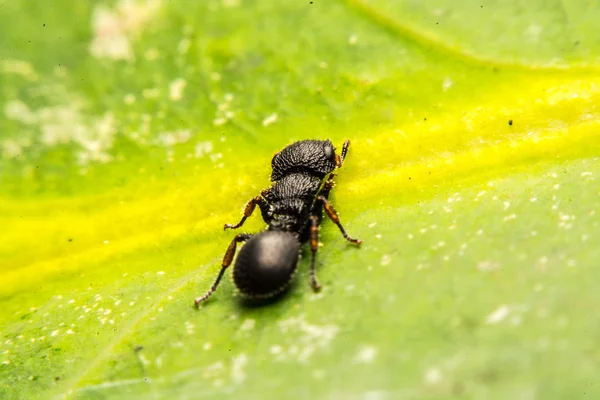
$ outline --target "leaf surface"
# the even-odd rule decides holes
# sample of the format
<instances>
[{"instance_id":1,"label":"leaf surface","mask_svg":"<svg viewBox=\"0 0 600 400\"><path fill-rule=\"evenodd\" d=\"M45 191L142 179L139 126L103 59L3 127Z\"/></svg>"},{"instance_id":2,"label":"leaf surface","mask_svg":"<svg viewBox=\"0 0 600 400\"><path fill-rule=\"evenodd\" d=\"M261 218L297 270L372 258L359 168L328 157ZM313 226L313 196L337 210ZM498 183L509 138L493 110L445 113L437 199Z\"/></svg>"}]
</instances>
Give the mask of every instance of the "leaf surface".
<instances>
[{"instance_id":1,"label":"leaf surface","mask_svg":"<svg viewBox=\"0 0 600 400\"><path fill-rule=\"evenodd\" d=\"M598 236L600 60L597 2L473 2L354 0L300 2L209 0L200 2L122 1L114 3L0 1L0 94L1 98L0 233L0 397L5 398L288 398L597 398L598 325L594 319L600 240ZM245 306L227 278L212 299L197 311L191 303L212 284L233 231L222 232L223 223L237 222L244 203L269 185L270 159L283 146L304 138L330 138L338 147L348 138L352 144L331 198L348 233L365 241L360 249L347 244L330 221L322 223L317 274L325 289L317 295L308 287L308 249L304 250L295 284L284 297L264 307ZM252 233L265 228L257 212L243 227Z\"/></svg>"}]
</instances>

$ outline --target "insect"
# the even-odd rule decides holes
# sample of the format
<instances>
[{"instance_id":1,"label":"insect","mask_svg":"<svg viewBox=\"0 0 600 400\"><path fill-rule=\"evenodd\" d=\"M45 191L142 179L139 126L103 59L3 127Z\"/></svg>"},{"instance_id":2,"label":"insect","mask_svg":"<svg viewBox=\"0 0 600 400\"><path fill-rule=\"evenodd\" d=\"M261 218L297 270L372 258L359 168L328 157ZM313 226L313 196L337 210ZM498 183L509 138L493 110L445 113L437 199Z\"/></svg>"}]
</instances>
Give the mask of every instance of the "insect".
<instances>
[{"instance_id":1,"label":"insect","mask_svg":"<svg viewBox=\"0 0 600 400\"><path fill-rule=\"evenodd\" d=\"M273 297L284 291L289 285L296 271L301 244L310 241L311 256L310 275L312 289L318 291L321 287L316 278L315 266L318 243L318 232L322 217L323 208L327 215L337 226L346 240L359 246L363 241L349 237L340 222L338 215L327 198L334 185L334 170L342 166L347 153L350 142L346 139L339 156L330 140L304 140L289 145L275 155L272 160L271 187L263 191L247 203L241 220L235 225L225 224L224 229L239 229L258 206L267 227L265 231L256 234L242 233L235 236L224 254L221 270L211 288L202 296L195 299L196 307L211 296L216 290L227 268L231 265L239 243L245 242L238 254L233 270L233 279L242 296L253 299L265 299Z\"/></svg>"}]
</instances>

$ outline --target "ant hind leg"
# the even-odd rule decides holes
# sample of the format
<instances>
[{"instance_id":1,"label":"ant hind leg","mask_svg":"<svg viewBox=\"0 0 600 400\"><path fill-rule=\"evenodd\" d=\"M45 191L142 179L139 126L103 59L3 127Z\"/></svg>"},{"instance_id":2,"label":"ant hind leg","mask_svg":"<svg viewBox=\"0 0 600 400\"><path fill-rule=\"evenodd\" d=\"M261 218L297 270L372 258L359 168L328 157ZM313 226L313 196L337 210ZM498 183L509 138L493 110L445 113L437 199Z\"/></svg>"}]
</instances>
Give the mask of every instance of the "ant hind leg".
<instances>
[{"instance_id":1,"label":"ant hind leg","mask_svg":"<svg viewBox=\"0 0 600 400\"><path fill-rule=\"evenodd\" d=\"M318 282L316 278L316 254L318 250L318 230L319 218L315 215L311 215L310 218L311 225L310 226L310 238L311 256L310 277L311 281L311 285L314 291L317 292L321 289L321 285Z\"/></svg>"},{"instance_id":2,"label":"ant hind leg","mask_svg":"<svg viewBox=\"0 0 600 400\"><path fill-rule=\"evenodd\" d=\"M223 276L225 271L231 264L236 251L237 243L243 242L251 238L254 235L250 234L242 233L244 234L238 234L232 241L225 252L222 264L222 267L215 281L209 290L202 296L195 299L194 304L198 309L199 304L209 298L216 290Z\"/></svg>"}]
</instances>

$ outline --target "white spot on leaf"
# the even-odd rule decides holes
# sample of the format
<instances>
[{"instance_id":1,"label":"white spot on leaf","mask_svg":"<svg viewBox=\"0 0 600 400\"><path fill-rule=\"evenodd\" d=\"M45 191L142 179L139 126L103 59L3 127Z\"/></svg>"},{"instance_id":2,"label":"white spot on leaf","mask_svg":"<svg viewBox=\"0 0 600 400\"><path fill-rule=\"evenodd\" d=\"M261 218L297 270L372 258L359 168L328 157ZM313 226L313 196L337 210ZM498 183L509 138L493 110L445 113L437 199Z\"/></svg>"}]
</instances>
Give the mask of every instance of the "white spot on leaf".
<instances>
[{"instance_id":1,"label":"white spot on leaf","mask_svg":"<svg viewBox=\"0 0 600 400\"><path fill-rule=\"evenodd\" d=\"M186 85L186 81L182 78L178 78L171 82L170 86L169 87L169 96L171 100L175 101L179 101L183 97L183 93Z\"/></svg>"},{"instance_id":2,"label":"white spot on leaf","mask_svg":"<svg viewBox=\"0 0 600 400\"><path fill-rule=\"evenodd\" d=\"M453 82L449 77L445 77L447 78L444 78L442 86L444 92L445 92L451 88L453 84Z\"/></svg>"},{"instance_id":3,"label":"white spot on leaf","mask_svg":"<svg viewBox=\"0 0 600 400\"><path fill-rule=\"evenodd\" d=\"M355 356L354 358L354 362L357 363L371 363L375 358L377 354L377 348L373 346L366 346L362 348L361 348Z\"/></svg>"},{"instance_id":4,"label":"white spot on leaf","mask_svg":"<svg viewBox=\"0 0 600 400\"><path fill-rule=\"evenodd\" d=\"M441 371L437 368L431 368L426 371L424 378L426 383L432 385L439 383L442 379L442 375Z\"/></svg>"},{"instance_id":5,"label":"white spot on leaf","mask_svg":"<svg viewBox=\"0 0 600 400\"><path fill-rule=\"evenodd\" d=\"M242 331L246 331L254 329L255 325L255 320L253 319L246 319L240 328Z\"/></svg>"},{"instance_id":6,"label":"white spot on leaf","mask_svg":"<svg viewBox=\"0 0 600 400\"><path fill-rule=\"evenodd\" d=\"M270 350L271 354L275 355L277 361L282 361L289 357L294 357L298 362L306 363L317 350L321 350L327 348L340 329L334 325L317 325L306 322L305 317L302 315L282 321L278 324L284 336L293 339L290 345L287 349L282 346L273 346Z\"/></svg>"},{"instance_id":7,"label":"white spot on leaf","mask_svg":"<svg viewBox=\"0 0 600 400\"><path fill-rule=\"evenodd\" d=\"M201 142L197 143L194 149L194 154L196 158L202 158L203 156L212 152L213 148L212 142L208 141L203 141L205 142Z\"/></svg>"},{"instance_id":8,"label":"white spot on leaf","mask_svg":"<svg viewBox=\"0 0 600 400\"><path fill-rule=\"evenodd\" d=\"M274 113L265 118L262 122L262 125L266 127L276 122L278 118L278 114Z\"/></svg>"},{"instance_id":9,"label":"white spot on leaf","mask_svg":"<svg viewBox=\"0 0 600 400\"><path fill-rule=\"evenodd\" d=\"M244 353L232 359L231 375L232 381L236 384L241 384L246 379L246 375L244 371L244 368L248 361L248 357Z\"/></svg>"},{"instance_id":10,"label":"white spot on leaf","mask_svg":"<svg viewBox=\"0 0 600 400\"><path fill-rule=\"evenodd\" d=\"M140 32L157 13L161 2L160 0L121 0L113 10L105 5L97 5L94 9L92 17L92 27L93 37L90 46L90 51L95 58L106 58L116 60L131 60L134 58L131 38Z\"/></svg>"},{"instance_id":11,"label":"white spot on leaf","mask_svg":"<svg viewBox=\"0 0 600 400\"><path fill-rule=\"evenodd\" d=\"M508 316L510 311L509 307L505 305L504 305L499 306L499 307L486 317L486 323L489 324L496 324L500 322Z\"/></svg>"},{"instance_id":12,"label":"white spot on leaf","mask_svg":"<svg viewBox=\"0 0 600 400\"><path fill-rule=\"evenodd\" d=\"M496 270L498 269L500 265L499 263L494 261L487 260L478 263L477 268L481 271L489 271Z\"/></svg>"}]
</instances>

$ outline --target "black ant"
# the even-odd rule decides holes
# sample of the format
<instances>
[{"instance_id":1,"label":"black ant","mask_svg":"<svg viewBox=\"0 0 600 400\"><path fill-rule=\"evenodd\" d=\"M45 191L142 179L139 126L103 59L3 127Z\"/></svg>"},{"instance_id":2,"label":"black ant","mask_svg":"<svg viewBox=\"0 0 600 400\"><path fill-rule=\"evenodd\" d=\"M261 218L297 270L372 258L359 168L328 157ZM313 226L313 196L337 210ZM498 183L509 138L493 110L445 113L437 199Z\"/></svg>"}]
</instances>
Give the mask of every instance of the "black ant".
<instances>
[{"instance_id":1,"label":"black ant","mask_svg":"<svg viewBox=\"0 0 600 400\"><path fill-rule=\"evenodd\" d=\"M318 245L318 231L324 209L328 217L337 225L345 239L359 246L363 242L348 236L341 224L338 216L328 199L329 194L334 185L333 171L343 165L350 142L345 140L340 155L336 154L331 140L304 140L289 145L274 156L272 160L272 186L248 202L241 220L235 225L225 224L224 229L236 229L242 226L258 204L263 220L268 224L267 230L256 234L241 233L236 236L226 250L219 275L207 293L195 300L196 307L213 294L234 257L237 244L247 241L240 250L233 269L233 279L236 286L244 297L255 299L264 299L274 297L286 289L294 276L298 262L301 243L309 241L312 254L310 270L311 286L317 292L321 287L315 276L315 264Z\"/></svg>"}]
</instances>

